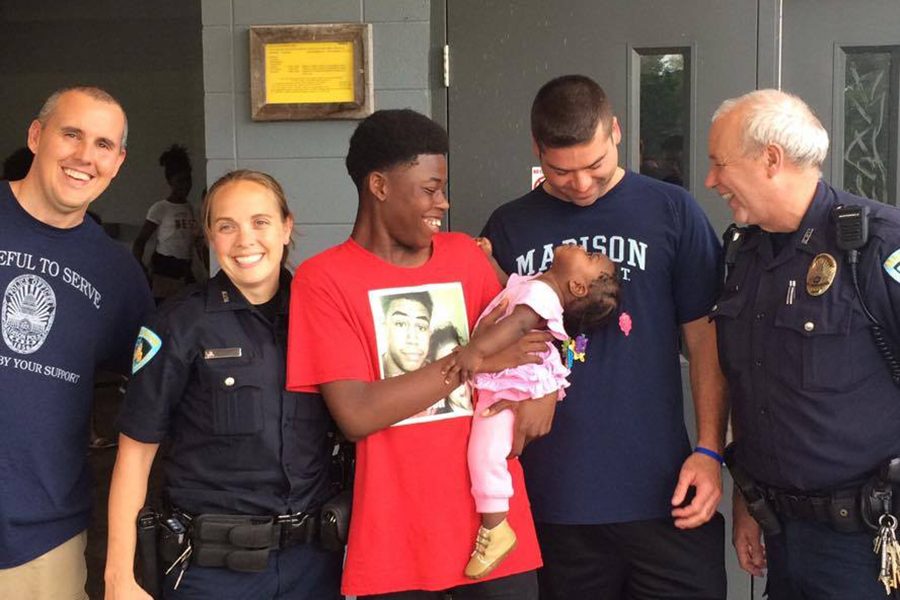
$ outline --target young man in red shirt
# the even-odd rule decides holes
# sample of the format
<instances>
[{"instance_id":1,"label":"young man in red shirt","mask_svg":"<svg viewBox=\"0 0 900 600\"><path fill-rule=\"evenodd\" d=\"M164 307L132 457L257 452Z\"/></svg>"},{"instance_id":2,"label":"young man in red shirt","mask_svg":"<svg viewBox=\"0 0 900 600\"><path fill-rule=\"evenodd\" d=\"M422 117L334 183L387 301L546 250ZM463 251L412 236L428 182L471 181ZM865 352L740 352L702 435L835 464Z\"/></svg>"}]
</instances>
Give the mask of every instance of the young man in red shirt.
<instances>
[{"instance_id":1,"label":"young man in red shirt","mask_svg":"<svg viewBox=\"0 0 900 600\"><path fill-rule=\"evenodd\" d=\"M541 563L519 460L509 459L514 486L509 518L518 535L518 548L494 571L476 584L462 575L479 525L471 494L465 455L472 409L440 413L426 410L463 383L455 376L449 381L442 372L447 359L436 359L409 373L387 374L381 359L389 345L385 309L394 297L427 293L432 303L428 327L435 329L449 323L468 333L483 308L501 289L493 270L481 249L467 235L439 232L447 210L447 133L433 121L411 110L378 111L360 123L352 137L346 163L359 194L359 209L350 239L306 261L297 270L292 286L288 362L288 389L320 392L343 433L358 444L352 520L342 591L347 595L408 600L444 597L448 591L453 598L537 599L536 570ZM552 403L529 401L516 408L519 451L524 440L547 432L554 410ZM537 359L524 351L539 348L546 338L542 333L503 357L495 356L491 370Z\"/></svg>"}]
</instances>

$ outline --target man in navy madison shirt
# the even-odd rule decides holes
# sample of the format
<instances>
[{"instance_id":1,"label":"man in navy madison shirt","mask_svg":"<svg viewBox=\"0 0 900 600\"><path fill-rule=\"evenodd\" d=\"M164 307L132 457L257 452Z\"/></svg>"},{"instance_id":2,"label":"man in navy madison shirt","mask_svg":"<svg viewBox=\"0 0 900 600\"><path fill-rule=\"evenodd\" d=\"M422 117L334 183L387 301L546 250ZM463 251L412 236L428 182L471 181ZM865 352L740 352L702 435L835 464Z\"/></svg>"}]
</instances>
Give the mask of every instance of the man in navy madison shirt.
<instances>
[{"instance_id":1,"label":"man in navy madison shirt","mask_svg":"<svg viewBox=\"0 0 900 600\"><path fill-rule=\"evenodd\" d=\"M92 218L84 218L89 204L106 189L124 161L128 125L121 105L106 92L93 86L63 89L51 95L28 130L28 145L35 158L24 180L0 182L0 292L2 296L0 359L0 393L3 415L0 425L0 597L13 599L50 600L85 598L86 570L84 552L91 507L91 478L86 458L94 374L98 367L128 373L132 345L144 314L152 308L152 299L140 267L126 248L113 241Z\"/></svg>"},{"instance_id":2,"label":"man in navy madison shirt","mask_svg":"<svg viewBox=\"0 0 900 600\"><path fill-rule=\"evenodd\" d=\"M602 88L587 77L572 74L545 83L534 100L531 117L533 148L547 179L532 192L495 210L484 229L499 264L507 273L534 274L550 267L553 247L563 242L583 245L587 250L605 252L617 265L623 292L617 324L592 332L567 332L588 337L584 362L574 361L566 399L558 404L551 434L530 444L523 456L526 480L545 565L539 574L542 599L600 598L725 598L724 519L715 511L721 495L721 457L726 408L716 350L715 330L707 315L717 296L720 246L710 224L695 200L684 189L620 168L617 149L622 131ZM684 423L679 347L682 342L688 359L698 430L698 447L691 449Z\"/></svg>"}]
</instances>

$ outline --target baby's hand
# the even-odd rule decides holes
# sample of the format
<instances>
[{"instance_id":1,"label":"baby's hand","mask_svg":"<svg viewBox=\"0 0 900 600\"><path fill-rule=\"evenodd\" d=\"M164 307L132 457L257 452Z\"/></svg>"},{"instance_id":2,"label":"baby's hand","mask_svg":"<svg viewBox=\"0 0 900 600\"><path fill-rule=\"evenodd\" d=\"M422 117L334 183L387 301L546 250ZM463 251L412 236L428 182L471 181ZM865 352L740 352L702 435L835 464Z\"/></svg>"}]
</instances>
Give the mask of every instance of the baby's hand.
<instances>
[{"instance_id":1,"label":"baby's hand","mask_svg":"<svg viewBox=\"0 0 900 600\"><path fill-rule=\"evenodd\" d=\"M484 252L487 257L492 257L492 245L489 239L484 237L477 237L473 239L479 247Z\"/></svg>"},{"instance_id":2,"label":"baby's hand","mask_svg":"<svg viewBox=\"0 0 900 600\"><path fill-rule=\"evenodd\" d=\"M480 367L483 361L483 357L471 346L457 346L449 356L448 362L442 370L442 374L445 378L445 383L449 384L453 383L453 379L458 373L461 384L471 379Z\"/></svg>"}]
</instances>

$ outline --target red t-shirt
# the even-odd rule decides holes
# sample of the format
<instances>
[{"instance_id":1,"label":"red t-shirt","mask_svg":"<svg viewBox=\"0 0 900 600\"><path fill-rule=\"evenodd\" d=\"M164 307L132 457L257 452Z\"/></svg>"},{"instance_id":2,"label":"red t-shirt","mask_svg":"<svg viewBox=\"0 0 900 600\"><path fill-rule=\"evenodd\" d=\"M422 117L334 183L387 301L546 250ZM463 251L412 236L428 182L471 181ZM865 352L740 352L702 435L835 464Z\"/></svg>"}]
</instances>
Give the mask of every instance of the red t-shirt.
<instances>
[{"instance_id":1,"label":"red t-shirt","mask_svg":"<svg viewBox=\"0 0 900 600\"><path fill-rule=\"evenodd\" d=\"M486 257L467 235L450 233L434 235L432 256L422 267L404 268L386 262L350 240L303 262L294 275L291 300L287 385L293 391L316 391L319 384L340 380L374 381L382 378L392 354L403 354L393 363L411 362L433 360L427 355L428 338L439 329L454 327L466 342L469 329L500 287ZM440 402L454 408L424 412L367 437L356 444L356 472L349 543L342 588L346 595L368 595L410 590L441 590L473 582L462 575L480 525L471 494L465 452L472 419L470 401ZM518 536L518 546L488 578L492 579L532 570L542 566L519 460L508 461L514 488L509 519Z\"/></svg>"}]
</instances>

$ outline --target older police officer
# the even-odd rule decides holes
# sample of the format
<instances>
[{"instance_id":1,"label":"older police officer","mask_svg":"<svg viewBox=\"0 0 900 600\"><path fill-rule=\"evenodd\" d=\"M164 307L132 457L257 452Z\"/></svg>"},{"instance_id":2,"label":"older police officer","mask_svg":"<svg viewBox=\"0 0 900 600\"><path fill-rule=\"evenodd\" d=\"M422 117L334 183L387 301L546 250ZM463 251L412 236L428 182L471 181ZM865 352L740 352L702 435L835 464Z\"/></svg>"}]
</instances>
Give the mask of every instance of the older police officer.
<instances>
[{"instance_id":1,"label":"older police officer","mask_svg":"<svg viewBox=\"0 0 900 600\"><path fill-rule=\"evenodd\" d=\"M873 553L873 533L865 527L859 500L868 497L866 484L887 459L900 455L900 392L872 336L867 310L880 322L888 339L900 340L900 210L837 190L819 178L828 143L827 133L806 104L797 97L775 90L760 90L724 102L715 113L709 139L710 168L705 183L729 203L736 221L752 226L726 234L728 274L723 295L713 311L718 330L720 359L728 382L733 409L736 469L747 477L742 483L749 498L765 501L780 523L781 532L767 531L762 545L760 525L749 515L747 499L735 492L733 540L741 566L756 576L768 565L769 598L883 598L879 557ZM863 303L855 288L848 252L838 245L838 215L833 211L840 205L868 208L868 240L858 253L858 284ZM851 211L846 222L861 221Z\"/></svg>"}]
</instances>

